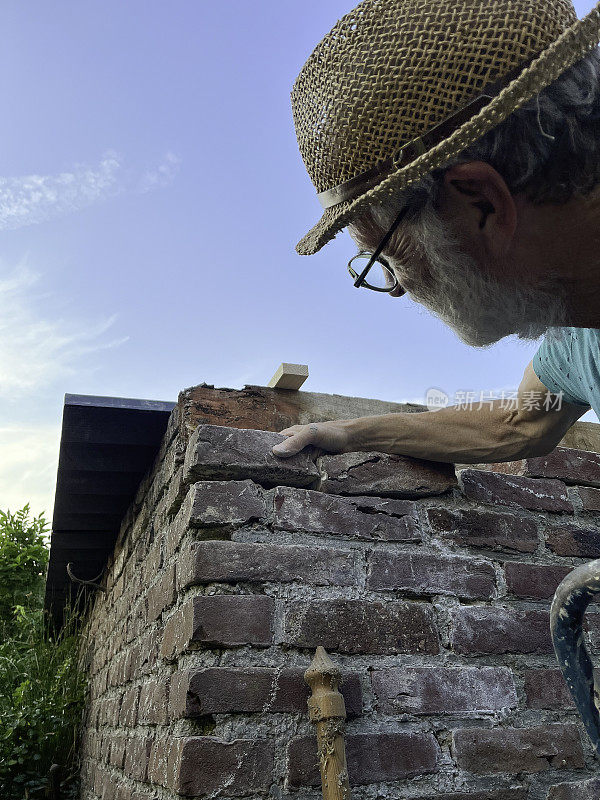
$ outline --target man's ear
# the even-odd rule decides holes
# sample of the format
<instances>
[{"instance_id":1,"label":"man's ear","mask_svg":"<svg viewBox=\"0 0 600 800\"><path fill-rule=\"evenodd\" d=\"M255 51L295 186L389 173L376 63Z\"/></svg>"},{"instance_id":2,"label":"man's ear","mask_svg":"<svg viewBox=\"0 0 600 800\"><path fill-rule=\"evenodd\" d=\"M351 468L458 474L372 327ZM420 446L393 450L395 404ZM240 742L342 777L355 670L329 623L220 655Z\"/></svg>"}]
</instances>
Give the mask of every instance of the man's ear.
<instances>
[{"instance_id":1,"label":"man's ear","mask_svg":"<svg viewBox=\"0 0 600 800\"><path fill-rule=\"evenodd\" d=\"M450 167L444 175L444 185L445 189L444 210L459 228L478 249L483 248L486 255L497 258L506 255L511 246L517 226L517 208L508 186L500 174L490 165L482 161L474 161Z\"/></svg>"}]
</instances>

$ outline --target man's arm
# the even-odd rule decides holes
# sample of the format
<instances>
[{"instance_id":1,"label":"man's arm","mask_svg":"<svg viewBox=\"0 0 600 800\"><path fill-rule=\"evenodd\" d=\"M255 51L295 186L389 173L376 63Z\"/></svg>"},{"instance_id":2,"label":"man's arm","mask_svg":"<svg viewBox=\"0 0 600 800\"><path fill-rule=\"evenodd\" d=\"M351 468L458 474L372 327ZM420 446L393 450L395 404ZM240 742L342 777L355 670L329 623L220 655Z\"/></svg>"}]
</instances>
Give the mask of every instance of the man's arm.
<instances>
[{"instance_id":1,"label":"man's arm","mask_svg":"<svg viewBox=\"0 0 600 800\"><path fill-rule=\"evenodd\" d=\"M556 446L573 423L587 411L587 407L565 403L552 410L546 410L543 405L549 390L537 378L530 362L526 369L519 389L516 407L505 408L506 404L498 400L481 408L466 409L451 407L432 413L402 413L289 427L282 431L288 438L272 450L276 456L288 457L311 445L331 453L358 451L374 451L444 462L467 463L500 462L547 454ZM532 398L538 398L539 402L532 402Z\"/></svg>"}]
</instances>

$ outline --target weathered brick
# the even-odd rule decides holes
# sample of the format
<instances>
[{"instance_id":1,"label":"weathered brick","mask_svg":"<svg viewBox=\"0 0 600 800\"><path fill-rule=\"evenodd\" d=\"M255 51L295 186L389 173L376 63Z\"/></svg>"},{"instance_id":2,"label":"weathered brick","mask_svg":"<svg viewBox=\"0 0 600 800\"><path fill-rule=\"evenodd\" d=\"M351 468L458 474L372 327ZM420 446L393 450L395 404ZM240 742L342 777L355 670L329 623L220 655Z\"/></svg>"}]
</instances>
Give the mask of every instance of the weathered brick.
<instances>
[{"instance_id":1,"label":"weathered brick","mask_svg":"<svg viewBox=\"0 0 600 800\"><path fill-rule=\"evenodd\" d=\"M199 643L216 646L240 646L245 644L268 645L272 640L274 601L271 597L260 595L207 595L189 599L176 613L169 618L165 627L161 650L162 657L171 658L184 650L192 643Z\"/></svg>"},{"instance_id":2,"label":"weathered brick","mask_svg":"<svg viewBox=\"0 0 600 800\"><path fill-rule=\"evenodd\" d=\"M464 668L424 667L411 668L406 666L372 671L373 689L378 701L378 707L385 714L441 714L461 712L478 713L490 713L517 706L517 696L511 670L503 667Z\"/></svg>"},{"instance_id":3,"label":"weathered brick","mask_svg":"<svg viewBox=\"0 0 600 800\"><path fill-rule=\"evenodd\" d=\"M149 674L154 668L159 658L161 640L163 632L161 626L157 626L146 634L140 645L136 674L141 676Z\"/></svg>"},{"instance_id":4,"label":"weathered brick","mask_svg":"<svg viewBox=\"0 0 600 800\"><path fill-rule=\"evenodd\" d=\"M291 603L285 621L284 641L299 647L313 648L325 642L329 651L334 652L383 654L388 653L427 653L434 654L439 652L439 642L431 605L395 601L383 602L372 602L357 600L333 599L335 600L295 601Z\"/></svg>"},{"instance_id":5,"label":"weathered brick","mask_svg":"<svg viewBox=\"0 0 600 800\"><path fill-rule=\"evenodd\" d=\"M139 695L139 687L135 686L126 690L123 695L119 713L119 724L126 727L135 727L137 723L137 718Z\"/></svg>"},{"instance_id":6,"label":"weathered brick","mask_svg":"<svg viewBox=\"0 0 600 800\"><path fill-rule=\"evenodd\" d=\"M273 527L282 530L339 536L358 539L390 541L421 541L421 536L417 522L416 505L410 501L385 498L361 497L339 497L316 491L280 487L274 490L273 515Z\"/></svg>"},{"instance_id":7,"label":"weathered brick","mask_svg":"<svg viewBox=\"0 0 600 800\"><path fill-rule=\"evenodd\" d=\"M216 582L303 582L316 585L334 585L345 586L356 585L362 572L361 554L356 551L346 551L332 548L289 545L280 545L210 540L192 543L182 565L184 585Z\"/></svg>"},{"instance_id":8,"label":"weathered brick","mask_svg":"<svg viewBox=\"0 0 600 800\"><path fill-rule=\"evenodd\" d=\"M190 487L191 501L189 522L190 526L195 528L234 527L266 517L266 504L263 490L249 479L242 481L200 481Z\"/></svg>"},{"instance_id":9,"label":"weathered brick","mask_svg":"<svg viewBox=\"0 0 600 800\"><path fill-rule=\"evenodd\" d=\"M433 531L442 533L457 544L486 549L524 552L533 553L537 546L537 527L533 521L512 514L470 509L466 510L453 510L437 507L427 510L428 518Z\"/></svg>"},{"instance_id":10,"label":"weathered brick","mask_svg":"<svg viewBox=\"0 0 600 800\"><path fill-rule=\"evenodd\" d=\"M448 491L456 485L456 477L453 465L426 461L379 453L362 453L352 452L339 455L324 456L318 461L323 478L318 486L319 490L328 493L346 495L375 495L383 497L416 498L442 494Z\"/></svg>"},{"instance_id":11,"label":"weathered brick","mask_svg":"<svg viewBox=\"0 0 600 800\"><path fill-rule=\"evenodd\" d=\"M274 747L273 741L257 739L239 739L229 742L211 737L191 737L183 740L173 766L169 765L169 775L173 775L173 784L166 786L180 794L194 796L208 794L217 795L226 791L227 796L240 796L267 791L273 781ZM198 769L199 764L211 766L206 769Z\"/></svg>"},{"instance_id":12,"label":"weathered brick","mask_svg":"<svg viewBox=\"0 0 600 800\"><path fill-rule=\"evenodd\" d=\"M310 690L304 679L304 668L244 668L210 667L201 670L178 673L172 676L169 700L169 714L174 718L184 717L191 718L217 713L306 713ZM344 699L348 717L356 716L362 712L362 693L359 673L344 674L340 689Z\"/></svg>"},{"instance_id":13,"label":"weathered brick","mask_svg":"<svg viewBox=\"0 0 600 800\"><path fill-rule=\"evenodd\" d=\"M438 746L433 736L429 733L411 733L399 732L350 735L346 736L346 752L350 785L362 785L386 781L393 781L420 775L430 774L437 771ZM318 786L321 782L318 764L316 741L314 737L304 736L290 740L287 755L288 783L293 788L304 786Z\"/></svg>"},{"instance_id":14,"label":"weathered brick","mask_svg":"<svg viewBox=\"0 0 600 800\"><path fill-rule=\"evenodd\" d=\"M420 594L449 594L467 598L490 598L495 590L495 572L493 566L488 562L471 558L449 555L426 553L390 553L386 551L375 551L370 555L367 588L375 591L390 590L402 590Z\"/></svg>"},{"instance_id":15,"label":"weathered brick","mask_svg":"<svg viewBox=\"0 0 600 800\"><path fill-rule=\"evenodd\" d=\"M201 425L193 433L188 444L184 465L185 480L189 482L207 479L212 480L240 480L249 479L264 486L285 485L303 487L310 487L320 477L310 447L290 458L282 459L272 455L272 447L285 439L282 435L265 431L246 430L206 425Z\"/></svg>"},{"instance_id":16,"label":"weathered brick","mask_svg":"<svg viewBox=\"0 0 600 800\"><path fill-rule=\"evenodd\" d=\"M456 652L464 654L484 654L529 653L547 654L552 652L552 646L549 625L549 613L545 611L526 611L496 607L473 606L459 608L454 612L451 636L451 646Z\"/></svg>"},{"instance_id":17,"label":"weathered brick","mask_svg":"<svg viewBox=\"0 0 600 800\"><path fill-rule=\"evenodd\" d=\"M153 783L166 788L173 788L176 781L176 772L180 762L183 745L185 738L169 736L165 739L156 737L152 743L148 767L148 779Z\"/></svg>"},{"instance_id":18,"label":"weathered brick","mask_svg":"<svg viewBox=\"0 0 600 800\"><path fill-rule=\"evenodd\" d=\"M572 568L555 565L530 564L517 562L506 562L504 566L507 586L509 593L519 597L539 599L551 599L560 583Z\"/></svg>"},{"instance_id":19,"label":"weathered brick","mask_svg":"<svg viewBox=\"0 0 600 800\"><path fill-rule=\"evenodd\" d=\"M501 728L495 729L473 728L456 730L453 735L453 750L458 766L475 774L514 773L535 773L552 769L578 769L584 767L584 758L578 731L575 725L552 724L533 728Z\"/></svg>"},{"instance_id":20,"label":"weathered brick","mask_svg":"<svg viewBox=\"0 0 600 800\"><path fill-rule=\"evenodd\" d=\"M557 447L549 454L545 456L491 465L494 471L506 474L525 476L529 477L554 478L560 479L567 483L600 487L600 454L583 450Z\"/></svg>"},{"instance_id":21,"label":"weathered brick","mask_svg":"<svg viewBox=\"0 0 600 800\"><path fill-rule=\"evenodd\" d=\"M169 720L168 713L168 679L163 679L159 680L155 680L142 684L140 691L138 719L141 724L167 724Z\"/></svg>"},{"instance_id":22,"label":"weathered brick","mask_svg":"<svg viewBox=\"0 0 600 800\"><path fill-rule=\"evenodd\" d=\"M109 764L119 769L123 769L125 761L125 756L127 749L128 740L124 735L112 736Z\"/></svg>"},{"instance_id":23,"label":"weathered brick","mask_svg":"<svg viewBox=\"0 0 600 800\"><path fill-rule=\"evenodd\" d=\"M115 796L116 788L113 777L106 771L102 772L100 787L101 786L100 796L101 800L115 800Z\"/></svg>"},{"instance_id":24,"label":"weathered brick","mask_svg":"<svg viewBox=\"0 0 600 800\"><path fill-rule=\"evenodd\" d=\"M573 513L573 507L568 498L566 487L561 481L549 479L534 479L525 477L504 475L493 472L467 469L461 472L459 477L462 491L468 499L489 504L498 504L515 507L520 507L532 510L559 513L564 512Z\"/></svg>"},{"instance_id":25,"label":"weathered brick","mask_svg":"<svg viewBox=\"0 0 600 800\"><path fill-rule=\"evenodd\" d=\"M519 788L517 789L506 789L478 791L456 792L447 793L445 790L442 796L439 795L435 796L419 797L418 800L449 800L526 800L528 792L526 788Z\"/></svg>"},{"instance_id":26,"label":"weathered brick","mask_svg":"<svg viewBox=\"0 0 600 800\"><path fill-rule=\"evenodd\" d=\"M524 681L527 708L555 710L560 710L574 707L570 693L559 669L530 669L525 672Z\"/></svg>"},{"instance_id":27,"label":"weathered brick","mask_svg":"<svg viewBox=\"0 0 600 800\"><path fill-rule=\"evenodd\" d=\"M597 800L600 796L600 778L592 778L587 780L574 783L563 783L552 786L549 789L547 800Z\"/></svg>"},{"instance_id":28,"label":"weathered brick","mask_svg":"<svg viewBox=\"0 0 600 800\"><path fill-rule=\"evenodd\" d=\"M148 593L148 604L147 621L150 623L156 620L165 609L169 607L175 602L176 596L176 567L174 564L167 568L157 581L153 584Z\"/></svg>"},{"instance_id":29,"label":"weathered brick","mask_svg":"<svg viewBox=\"0 0 600 800\"><path fill-rule=\"evenodd\" d=\"M582 503L584 511L593 512L600 512L600 490L586 487L578 487L578 493Z\"/></svg>"},{"instance_id":30,"label":"weathered brick","mask_svg":"<svg viewBox=\"0 0 600 800\"><path fill-rule=\"evenodd\" d=\"M150 737L137 737L129 740L126 753L124 772L129 777L141 781L148 781L148 771L151 747L153 739Z\"/></svg>"},{"instance_id":31,"label":"weathered brick","mask_svg":"<svg viewBox=\"0 0 600 800\"><path fill-rule=\"evenodd\" d=\"M99 716L100 724L103 724L111 726L116 726L120 718L121 695L120 694L110 698L103 698L101 702L101 710Z\"/></svg>"},{"instance_id":32,"label":"weathered brick","mask_svg":"<svg viewBox=\"0 0 600 800\"><path fill-rule=\"evenodd\" d=\"M547 546L558 555L575 557L596 558L600 557L600 528L592 527L581 528L573 525L562 525L548 528L546 532Z\"/></svg>"}]
</instances>

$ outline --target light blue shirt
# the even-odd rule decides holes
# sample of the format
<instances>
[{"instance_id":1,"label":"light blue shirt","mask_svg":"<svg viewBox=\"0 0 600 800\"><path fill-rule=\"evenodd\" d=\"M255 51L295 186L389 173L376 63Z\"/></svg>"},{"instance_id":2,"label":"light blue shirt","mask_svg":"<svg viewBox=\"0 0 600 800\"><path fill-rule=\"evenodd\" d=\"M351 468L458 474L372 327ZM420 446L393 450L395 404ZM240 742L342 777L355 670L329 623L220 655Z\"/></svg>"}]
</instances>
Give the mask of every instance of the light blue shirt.
<instances>
[{"instance_id":1,"label":"light blue shirt","mask_svg":"<svg viewBox=\"0 0 600 800\"><path fill-rule=\"evenodd\" d=\"M568 327L554 330L547 334L533 361L533 368L537 376L550 392L558 394L562 391L564 402L590 407L600 416L600 329Z\"/></svg>"}]
</instances>

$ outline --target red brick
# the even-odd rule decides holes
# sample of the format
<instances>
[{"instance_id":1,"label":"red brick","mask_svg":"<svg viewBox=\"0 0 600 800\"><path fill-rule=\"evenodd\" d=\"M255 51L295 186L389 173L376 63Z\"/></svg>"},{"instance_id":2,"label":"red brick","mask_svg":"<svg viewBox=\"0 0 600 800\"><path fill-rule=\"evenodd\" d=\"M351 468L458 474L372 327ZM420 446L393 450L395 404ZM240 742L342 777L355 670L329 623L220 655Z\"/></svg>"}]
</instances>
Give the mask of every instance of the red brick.
<instances>
[{"instance_id":1,"label":"red brick","mask_svg":"<svg viewBox=\"0 0 600 800\"><path fill-rule=\"evenodd\" d=\"M263 595L207 595L189 599L182 608L169 618L165 627L161 651L163 657L170 658L182 652L192 643L201 643L205 645L232 647L246 644L261 645L265 646L271 644L274 607L274 599Z\"/></svg>"},{"instance_id":2,"label":"red brick","mask_svg":"<svg viewBox=\"0 0 600 800\"><path fill-rule=\"evenodd\" d=\"M208 714L223 713L306 713L310 690L304 679L304 668L287 668L279 670L272 668L210 667L201 670L174 674L171 680L169 711L171 718L193 718ZM340 688L344 699L348 717L356 716L362 712L362 693L359 673L351 673L343 675L343 682Z\"/></svg>"},{"instance_id":3,"label":"red brick","mask_svg":"<svg viewBox=\"0 0 600 800\"><path fill-rule=\"evenodd\" d=\"M421 541L421 536L418 528L416 505L410 501L368 497L339 497L316 491L280 487L274 490L274 506L273 527L283 530L340 536L356 539L391 541Z\"/></svg>"},{"instance_id":4,"label":"red brick","mask_svg":"<svg viewBox=\"0 0 600 800\"><path fill-rule=\"evenodd\" d=\"M573 568L554 565L529 564L517 562L505 562L504 566L508 591L512 594L519 597L539 599L551 599L562 580Z\"/></svg>"},{"instance_id":5,"label":"red brick","mask_svg":"<svg viewBox=\"0 0 600 800\"><path fill-rule=\"evenodd\" d=\"M225 794L235 797L268 791L273 781L274 751L274 741L255 739L238 739L231 742L227 742L211 737L192 737L183 740L173 766L169 765L169 775L173 775L173 784L166 786L183 795Z\"/></svg>"},{"instance_id":6,"label":"red brick","mask_svg":"<svg viewBox=\"0 0 600 800\"><path fill-rule=\"evenodd\" d=\"M501 475L497 473L475 470L463 470L460 474L461 489L467 498L479 502L491 504L500 504L515 507L520 507L532 510L558 513L562 512L573 513L573 507L568 498L566 487L563 483L557 480L543 479L534 479L525 477Z\"/></svg>"},{"instance_id":7,"label":"red brick","mask_svg":"<svg viewBox=\"0 0 600 800\"><path fill-rule=\"evenodd\" d=\"M491 713L516 707L517 699L512 673L509 669L502 667L465 668L423 667L412 668L404 666L372 671L373 689L378 701L378 707L384 714L441 714L462 712L481 713Z\"/></svg>"},{"instance_id":8,"label":"red brick","mask_svg":"<svg viewBox=\"0 0 600 800\"><path fill-rule=\"evenodd\" d=\"M584 511L593 512L600 512L600 490L586 487L579 487L578 493L582 503Z\"/></svg>"},{"instance_id":9,"label":"red brick","mask_svg":"<svg viewBox=\"0 0 600 800\"><path fill-rule=\"evenodd\" d=\"M561 710L574 707L570 693L559 669L542 669L527 670L524 674L524 680L527 708Z\"/></svg>"},{"instance_id":10,"label":"red brick","mask_svg":"<svg viewBox=\"0 0 600 800\"><path fill-rule=\"evenodd\" d=\"M223 541L192 542L183 565L185 585L215 582L280 582L302 582L315 585L329 585L350 586L358 584L362 570L362 557L360 552L312 546L281 545Z\"/></svg>"},{"instance_id":11,"label":"red brick","mask_svg":"<svg viewBox=\"0 0 600 800\"><path fill-rule=\"evenodd\" d=\"M258 520L266 516L266 507L264 494L260 487L249 480L242 481L200 481L190 487L191 501L189 524L194 528L219 528L224 527L231 528Z\"/></svg>"},{"instance_id":12,"label":"red brick","mask_svg":"<svg viewBox=\"0 0 600 800\"><path fill-rule=\"evenodd\" d=\"M352 452L339 455L323 456L320 460L320 467L323 477L318 486L319 490L327 493L346 495L375 495L383 497L416 498L442 494L454 487L457 483L453 465L407 458L400 456L377 453L362 453Z\"/></svg>"},{"instance_id":13,"label":"red brick","mask_svg":"<svg viewBox=\"0 0 600 800\"><path fill-rule=\"evenodd\" d=\"M593 527L580 528L571 524L547 528L546 536L549 549L559 555L564 556L592 558L600 558L600 529Z\"/></svg>"},{"instance_id":14,"label":"red brick","mask_svg":"<svg viewBox=\"0 0 600 800\"><path fill-rule=\"evenodd\" d=\"M457 544L471 547L532 553L536 550L538 542L536 525L534 521L512 514L469 509L465 510L453 510L435 507L427 510L428 518L433 531L442 533Z\"/></svg>"},{"instance_id":15,"label":"red brick","mask_svg":"<svg viewBox=\"0 0 600 800\"><path fill-rule=\"evenodd\" d=\"M600 487L600 454L583 450L557 447L546 456L492 465L493 470L507 474L524 476L536 478L556 478L572 484L579 484Z\"/></svg>"},{"instance_id":16,"label":"red brick","mask_svg":"<svg viewBox=\"0 0 600 800\"><path fill-rule=\"evenodd\" d=\"M383 654L388 653L427 653L434 654L439 652L439 642L431 605L390 601L385 603L370 601L334 599L333 600L295 601L290 603L285 622L284 642L300 647L312 648L326 642L328 651L334 652Z\"/></svg>"},{"instance_id":17,"label":"red brick","mask_svg":"<svg viewBox=\"0 0 600 800\"><path fill-rule=\"evenodd\" d=\"M474 606L458 608L454 613L451 635L451 646L457 653L468 654L483 654L526 653L547 654L553 652L549 626L549 613L545 611L524 611L498 607Z\"/></svg>"},{"instance_id":18,"label":"red brick","mask_svg":"<svg viewBox=\"0 0 600 800\"><path fill-rule=\"evenodd\" d=\"M282 459L272 454L273 446L285 440L284 436L273 432L240 429L207 425L200 425L191 436L188 444L184 465L184 478L186 482L205 480L240 480L249 479L264 486L290 485L305 488L312 486L319 477L311 447L290 458Z\"/></svg>"},{"instance_id":19,"label":"red brick","mask_svg":"<svg viewBox=\"0 0 600 800\"><path fill-rule=\"evenodd\" d=\"M387 781L395 781L415 776L428 774L438 771L437 760L439 750L434 737L429 733L412 733L400 732L350 735L346 736L346 752L350 785L362 785ZM293 788L304 786L319 786L321 782L318 764L316 738L309 736L292 739L288 746L287 763L289 785Z\"/></svg>"},{"instance_id":20,"label":"red brick","mask_svg":"<svg viewBox=\"0 0 600 800\"><path fill-rule=\"evenodd\" d=\"M501 728L495 729L473 728L456 730L453 735L453 752L459 767L475 774L514 773L535 773L552 769L581 769L584 765L583 753L577 727L573 725L561 725L557 724L530 728Z\"/></svg>"},{"instance_id":21,"label":"red brick","mask_svg":"<svg viewBox=\"0 0 600 800\"><path fill-rule=\"evenodd\" d=\"M547 800L597 800L600 796L600 778L592 778L587 780L574 783L564 783L551 786L548 793Z\"/></svg>"},{"instance_id":22,"label":"red brick","mask_svg":"<svg viewBox=\"0 0 600 800\"><path fill-rule=\"evenodd\" d=\"M392 590L406 591L417 594L448 594L466 598L475 598L490 599L496 587L494 568L489 562L457 556L427 553L391 553L379 550L372 553L369 560L369 572L367 578L367 588L375 591Z\"/></svg>"}]
</instances>

